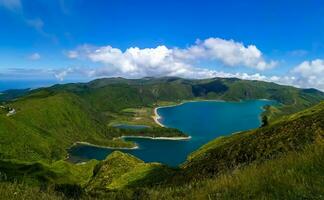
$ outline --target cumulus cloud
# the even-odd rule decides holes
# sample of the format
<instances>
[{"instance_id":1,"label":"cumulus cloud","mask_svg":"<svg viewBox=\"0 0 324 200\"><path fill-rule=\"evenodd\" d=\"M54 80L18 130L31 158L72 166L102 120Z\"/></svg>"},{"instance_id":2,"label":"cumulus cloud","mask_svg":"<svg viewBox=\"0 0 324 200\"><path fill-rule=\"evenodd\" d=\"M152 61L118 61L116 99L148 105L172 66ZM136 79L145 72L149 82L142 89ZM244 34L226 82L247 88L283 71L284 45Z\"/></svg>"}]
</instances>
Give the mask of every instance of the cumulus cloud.
<instances>
[{"instance_id":1,"label":"cumulus cloud","mask_svg":"<svg viewBox=\"0 0 324 200\"><path fill-rule=\"evenodd\" d=\"M292 72L296 77L296 81L295 79L296 84L305 87L313 87L318 88L324 91L324 60L320 59L314 59L316 60L309 61L305 61L300 64L293 69Z\"/></svg>"},{"instance_id":2,"label":"cumulus cloud","mask_svg":"<svg viewBox=\"0 0 324 200\"><path fill-rule=\"evenodd\" d=\"M39 60L41 57L39 53L34 53L28 56L29 61L30 60Z\"/></svg>"},{"instance_id":3,"label":"cumulus cloud","mask_svg":"<svg viewBox=\"0 0 324 200\"><path fill-rule=\"evenodd\" d=\"M96 47L85 45L79 47L66 53L69 58L85 58L95 63L101 63L100 67L93 67L64 70L55 74L62 81L67 74L80 73L84 76L93 77L104 77L121 76L129 78L138 78L148 76L177 76L187 78L233 77L251 80L259 80L300 87L313 87L324 91L324 60L305 61L283 76L271 76L258 73L229 73L208 68L200 65L207 62L216 65L220 63L225 66L232 67L240 66L250 68L261 71L273 68L278 62L266 60L260 50L254 45L247 45L231 40L226 40L218 38L209 38L203 41L197 40L195 44L185 48L169 48L163 45L152 48L145 48L131 47L123 50L109 46Z\"/></svg>"},{"instance_id":4,"label":"cumulus cloud","mask_svg":"<svg viewBox=\"0 0 324 200\"><path fill-rule=\"evenodd\" d=\"M258 70L263 70L272 68L276 65L275 61L266 62L263 57L261 51L254 45L243 46L245 45L236 41L232 40L226 40L218 38L209 38L203 41L197 40L196 44L186 49L177 49L175 52L176 56L186 59L198 59L213 60L217 60L221 62L227 66L243 66L257 69Z\"/></svg>"},{"instance_id":5,"label":"cumulus cloud","mask_svg":"<svg viewBox=\"0 0 324 200\"><path fill-rule=\"evenodd\" d=\"M65 54L70 58L75 58L84 57L95 63L103 63L102 67L96 68L91 71L91 75L96 76L108 76L114 74L119 74L123 76L130 77L157 76L171 76L194 77L209 77L214 76L214 71L198 65L197 63L205 61L208 62L217 62L225 66L232 66L230 67L240 66L252 68L258 70L262 70L269 69L275 66L276 62L272 61L267 62L264 58L261 51L254 45L245 46L241 43L236 42L232 40L226 40L218 38L209 38L203 41L198 40L195 44L187 48L182 49L178 48L169 48L163 45L152 48L145 48L131 47L122 52L122 50L111 46L93 47L86 45L77 48Z\"/></svg>"}]
</instances>

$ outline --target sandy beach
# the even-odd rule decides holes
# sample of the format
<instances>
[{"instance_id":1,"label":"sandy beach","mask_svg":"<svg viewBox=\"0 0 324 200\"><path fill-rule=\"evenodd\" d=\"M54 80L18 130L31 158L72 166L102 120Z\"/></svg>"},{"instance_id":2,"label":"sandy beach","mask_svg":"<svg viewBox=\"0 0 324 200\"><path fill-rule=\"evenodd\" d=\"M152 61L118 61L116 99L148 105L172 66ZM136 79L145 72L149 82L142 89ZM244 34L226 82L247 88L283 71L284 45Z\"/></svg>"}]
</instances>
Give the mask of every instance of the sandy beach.
<instances>
[{"instance_id":1,"label":"sandy beach","mask_svg":"<svg viewBox=\"0 0 324 200\"><path fill-rule=\"evenodd\" d=\"M158 115L157 110L158 109L161 107L158 107L154 109L154 116L151 117L154 119L155 123L162 127L165 127L162 123L158 122L160 121L158 120L162 118Z\"/></svg>"},{"instance_id":2,"label":"sandy beach","mask_svg":"<svg viewBox=\"0 0 324 200\"><path fill-rule=\"evenodd\" d=\"M193 102L208 101L212 101L225 102L222 100L185 100L187 101L183 101L179 103L177 103L173 105L161 106L154 108L154 116L151 117L154 119L155 123L162 127L166 127L161 123L159 121L160 118L161 120L161 116L158 115L157 110L160 108L172 107L181 105L186 103Z\"/></svg>"}]
</instances>

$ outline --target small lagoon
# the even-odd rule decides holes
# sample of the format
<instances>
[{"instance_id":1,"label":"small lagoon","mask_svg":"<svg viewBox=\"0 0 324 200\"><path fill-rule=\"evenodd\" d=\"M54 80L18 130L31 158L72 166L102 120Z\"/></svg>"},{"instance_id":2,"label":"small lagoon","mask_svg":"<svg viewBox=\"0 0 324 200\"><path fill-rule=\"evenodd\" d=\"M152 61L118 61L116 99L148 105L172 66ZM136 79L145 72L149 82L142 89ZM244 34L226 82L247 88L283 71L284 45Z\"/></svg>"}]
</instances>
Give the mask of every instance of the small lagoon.
<instances>
[{"instance_id":1,"label":"small lagoon","mask_svg":"<svg viewBox=\"0 0 324 200\"><path fill-rule=\"evenodd\" d=\"M172 166L176 166L186 160L189 154L208 142L220 136L225 136L236 132L255 128L261 125L260 115L263 111L263 106L267 105L271 105L275 103L274 101L264 100L248 100L250 101L233 102L207 101L188 102L183 104L169 107L164 107L157 109L157 113L161 116L160 122L167 127L177 128L193 137L189 140L154 140L142 138L125 138L125 140L137 142L139 149L125 150L120 150L134 155L146 162L160 162ZM103 160L109 154L114 150L84 145L78 145L70 149L70 156L72 161L81 161L91 159ZM134 128L143 128L141 125Z\"/></svg>"}]
</instances>

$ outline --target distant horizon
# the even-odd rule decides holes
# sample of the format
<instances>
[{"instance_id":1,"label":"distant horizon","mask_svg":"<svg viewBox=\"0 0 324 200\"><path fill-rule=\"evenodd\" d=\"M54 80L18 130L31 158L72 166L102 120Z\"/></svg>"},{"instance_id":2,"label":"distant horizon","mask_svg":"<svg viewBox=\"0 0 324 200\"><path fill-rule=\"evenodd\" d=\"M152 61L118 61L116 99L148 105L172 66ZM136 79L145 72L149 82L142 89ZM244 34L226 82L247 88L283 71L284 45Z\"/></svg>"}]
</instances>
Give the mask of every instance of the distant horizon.
<instances>
[{"instance_id":1,"label":"distant horizon","mask_svg":"<svg viewBox=\"0 0 324 200\"><path fill-rule=\"evenodd\" d=\"M37 79L39 80L31 79L14 79L0 80L0 93L6 91L6 90L25 89L29 89L33 90L34 89L50 87L57 84L65 84L76 83L74 84L82 83L86 83L97 80L101 79L105 79L120 78L128 80L137 80L149 78L159 79L162 78L177 78L191 80L189 79L196 80L212 79L217 78L229 79L233 78L243 80L257 81L261 81L263 80L257 80L243 79L235 77L222 77L200 78L186 78L175 76L163 76L157 77L149 76L138 78L130 78L118 76L113 76L115 77L100 77L91 79L83 80L73 79L69 79L62 81L55 79ZM301 89L315 89L319 91L324 92L324 90L316 89L318 88L306 87L305 88L293 86L291 85L280 84L278 85L290 86L295 87ZM269 81L263 81L265 82L273 83L278 84L278 83L273 82Z\"/></svg>"}]
</instances>

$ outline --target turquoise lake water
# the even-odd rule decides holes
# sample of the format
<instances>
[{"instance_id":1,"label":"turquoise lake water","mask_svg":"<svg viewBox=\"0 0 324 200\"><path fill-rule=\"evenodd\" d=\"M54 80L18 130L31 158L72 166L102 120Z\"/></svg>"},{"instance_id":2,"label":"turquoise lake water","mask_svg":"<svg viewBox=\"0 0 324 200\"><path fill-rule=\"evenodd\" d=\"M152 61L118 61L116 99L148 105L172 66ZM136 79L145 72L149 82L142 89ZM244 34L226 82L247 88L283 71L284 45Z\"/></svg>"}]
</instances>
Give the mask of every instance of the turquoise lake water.
<instances>
[{"instance_id":1,"label":"turquoise lake water","mask_svg":"<svg viewBox=\"0 0 324 200\"><path fill-rule=\"evenodd\" d=\"M159 108L157 111L161 117L160 122L168 127L178 128L192 137L189 141L154 140L135 138L127 138L127 140L136 142L140 148L132 150L121 150L124 152L130 153L147 162L160 162L172 166L176 166L186 160L189 154L208 142L220 136L225 136L240 131L259 127L261 123L260 119L260 115L263 111L262 106L274 104L274 101L262 100L248 100L250 101L234 102L206 101L190 102L175 106ZM91 159L95 159L102 160L114 150L83 145L79 145L70 149L70 159L73 161L81 161Z\"/></svg>"}]
</instances>

